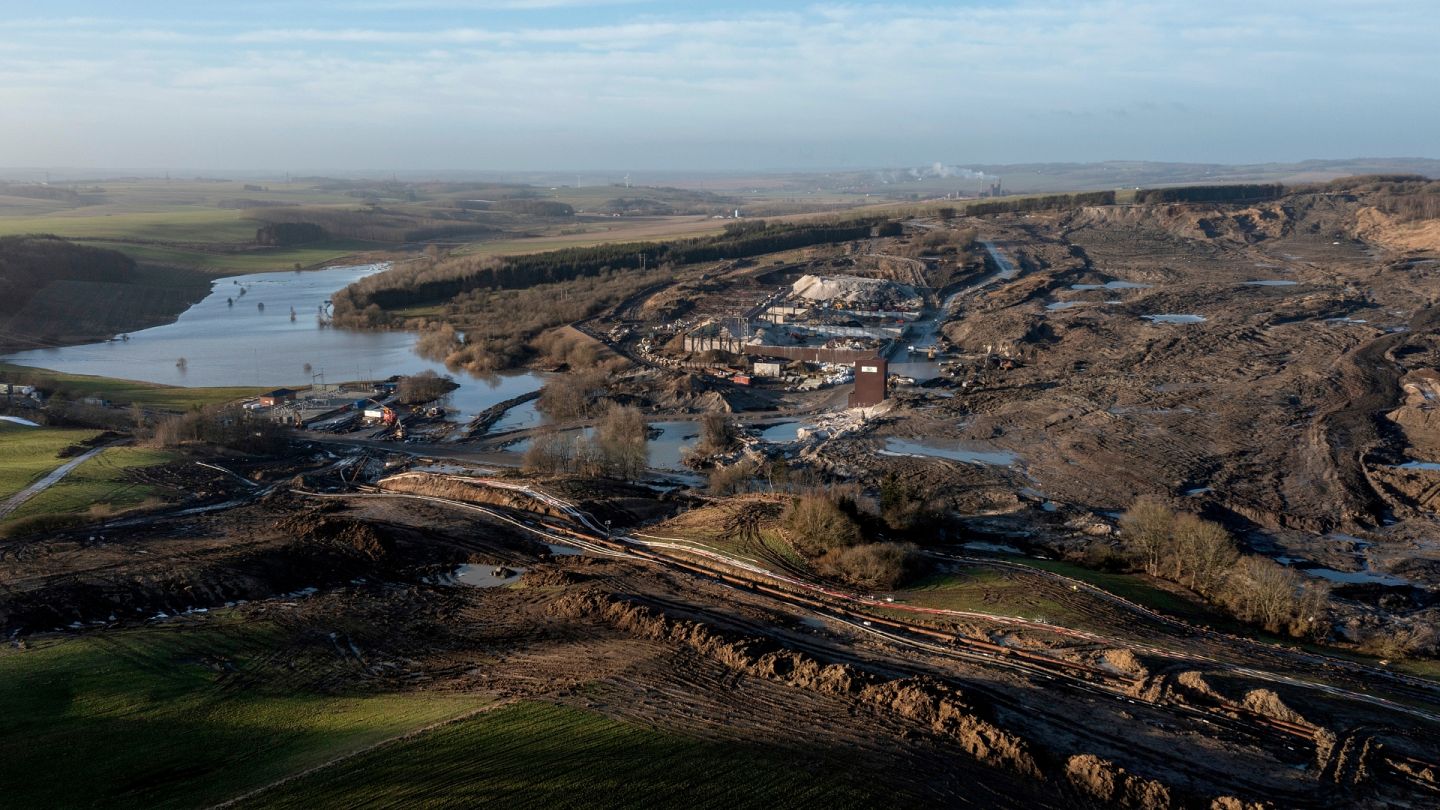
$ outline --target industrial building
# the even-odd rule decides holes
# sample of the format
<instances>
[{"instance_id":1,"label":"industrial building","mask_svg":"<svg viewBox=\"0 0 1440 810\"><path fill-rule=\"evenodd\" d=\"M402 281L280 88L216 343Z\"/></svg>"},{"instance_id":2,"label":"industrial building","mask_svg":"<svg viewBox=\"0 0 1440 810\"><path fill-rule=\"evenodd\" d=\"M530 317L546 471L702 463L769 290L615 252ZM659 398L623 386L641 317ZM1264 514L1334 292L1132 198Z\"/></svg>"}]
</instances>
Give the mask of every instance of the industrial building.
<instances>
[{"instance_id":1,"label":"industrial building","mask_svg":"<svg viewBox=\"0 0 1440 810\"><path fill-rule=\"evenodd\" d=\"M886 359L876 356L856 362L854 389L849 396L848 405L852 408L872 407L883 402L887 398L888 366Z\"/></svg>"}]
</instances>

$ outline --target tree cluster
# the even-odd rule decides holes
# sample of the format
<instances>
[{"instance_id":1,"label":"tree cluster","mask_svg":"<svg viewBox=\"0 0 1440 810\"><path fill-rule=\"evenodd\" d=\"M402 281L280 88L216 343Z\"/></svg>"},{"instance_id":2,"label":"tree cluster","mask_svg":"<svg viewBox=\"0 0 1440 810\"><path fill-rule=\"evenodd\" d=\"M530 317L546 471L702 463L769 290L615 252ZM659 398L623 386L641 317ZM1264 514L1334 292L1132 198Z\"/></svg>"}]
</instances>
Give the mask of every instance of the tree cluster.
<instances>
[{"instance_id":1,"label":"tree cluster","mask_svg":"<svg viewBox=\"0 0 1440 810\"><path fill-rule=\"evenodd\" d=\"M1135 195L1136 204L1161 203L1234 202L1272 200L1283 196L1285 189L1282 184L1225 184L1221 185L1205 185L1185 186L1138 190Z\"/></svg>"},{"instance_id":2,"label":"tree cluster","mask_svg":"<svg viewBox=\"0 0 1440 810\"><path fill-rule=\"evenodd\" d=\"M1146 572L1187 587L1244 622L1256 624L1272 632L1286 632L1298 637L1326 635L1329 625L1329 592L1323 585L1308 581L1294 570L1259 555L1241 555L1225 528L1188 513L1177 513L1157 501L1141 497L1120 517L1123 546L1130 558Z\"/></svg>"},{"instance_id":3,"label":"tree cluster","mask_svg":"<svg viewBox=\"0 0 1440 810\"><path fill-rule=\"evenodd\" d=\"M1021 213L1046 210L1060 210L1088 206L1115 205L1116 197L1115 191L1098 191L1069 194L1063 194L993 200L971 203L965 208L968 215L984 215L1006 213Z\"/></svg>"},{"instance_id":4,"label":"tree cluster","mask_svg":"<svg viewBox=\"0 0 1440 810\"><path fill-rule=\"evenodd\" d=\"M572 473L590 476L632 479L641 475L648 465L648 425L639 410L630 406L612 405L596 428L593 437L578 431L548 431L535 435L524 455L523 466L527 471L545 474Z\"/></svg>"},{"instance_id":5,"label":"tree cluster","mask_svg":"<svg viewBox=\"0 0 1440 810\"><path fill-rule=\"evenodd\" d=\"M136 263L133 259L116 251L77 244L57 236L0 236L0 316L12 315L20 311L38 290L55 281L72 281L130 283L135 280Z\"/></svg>"}]
</instances>

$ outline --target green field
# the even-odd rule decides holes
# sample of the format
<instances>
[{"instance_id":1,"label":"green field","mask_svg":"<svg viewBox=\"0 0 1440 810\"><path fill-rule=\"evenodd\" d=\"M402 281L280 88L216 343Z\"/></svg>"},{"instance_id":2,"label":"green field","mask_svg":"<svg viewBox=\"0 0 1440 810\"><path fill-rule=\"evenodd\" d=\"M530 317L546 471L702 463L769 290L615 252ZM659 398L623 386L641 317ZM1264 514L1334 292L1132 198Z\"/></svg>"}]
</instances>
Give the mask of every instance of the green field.
<instances>
[{"instance_id":1,"label":"green field","mask_svg":"<svg viewBox=\"0 0 1440 810\"><path fill-rule=\"evenodd\" d=\"M178 458L177 454L161 450L131 447L110 447L70 471L64 478L31 499L10 515L8 519L20 519L41 514L83 514L95 506L104 505L116 511L134 506L160 493L153 487L128 481L125 473L131 469L160 465Z\"/></svg>"},{"instance_id":2,"label":"green field","mask_svg":"<svg viewBox=\"0 0 1440 810\"><path fill-rule=\"evenodd\" d=\"M1228 620L1196 599L1157 585L1154 580L1139 574L1103 572L1059 560L1041 560L1030 558L1017 558L1009 561L1076 579L1155 611L1196 623L1214 624L1218 622L1230 624Z\"/></svg>"},{"instance_id":3,"label":"green field","mask_svg":"<svg viewBox=\"0 0 1440 810\"><path fill-rule=\"evenodd\" d=\"M484 707L485 698L455 694L357 693L312 688L307 677L275 662L274 654L296 639L271 625L214 616L202 628L167 625L40 641L26 650L0 649L0 697L7 718L0 731L0 804L16 808L109 807L186 808L206 806L415 729ZM336 657L326 646L316 651L309 667L333 667Z\"/></svg>"},{"instance_id":4,"label":"green field","mask_svg":"<svg viewBox=\"0 0 1440 810\"><path fill-rule=\"evenodd\" d=\"M179 247L147 244L141 245L95 239L81 239L83 243L124 253L139 261L193 268L212 275L241 274L291 269L297 263L306 268L334 261L358 253L379 249L386 246L350 240L335 240L288 248L268 248L234 252L204 251Z\"/></svg>"},{"instance_id":5,"label":"green field","mask_svg":"<svg viewBox=\"0 0 1440 810\"><path fill-rule=\"evenodd\" d=\"M389 746L382 747L261 794L247 808L407 808L411 807L600 808L674 807L693 808L867 808L885 805L914 806L877 777L855 769L855 756L842 752L793 751L774 746L707 740L612 719L593 712L535 702L502 707Z\"/></svg>"},{"instance_id":6,"label":"green field","mask_svg":"<svg viewBox=\"0 0 1440 810\"><path fill-rule=\"evenodd\" d=\"M185 388L145 382L63 373L0 362L0 380L22 382L60 390L73 399L89 396L100 396L119 404L135 404L147 407L180 411L202 406L229 402L258 394L266 389L250 387Z\"/></svg>"},{"instance_id":7,"label":"green field","mask_svg":"<svg viewBox=\"0 0 1440 810\"><path fill-rule=\"evenodd\" d=\"M0 499L5 499L28 486L65 462L58 454L63 449L95 437L100 431L76 429L31 428L0 422Z\"/></svg>"},{"instance_id":8,"label":"green field","mask_svg":"<svg viewBox=\"0 0 1440 810\"><path fill-rule=\"evenodd\" d=\"M973 567L962 570L930 574L895 593L897 599L916 606L974 612L1062 624L1070 623L1079 618L1062 604L1044 596L1023 579L1007 575L1003 570L985 567Z\"/></svg>"}]
</instances>

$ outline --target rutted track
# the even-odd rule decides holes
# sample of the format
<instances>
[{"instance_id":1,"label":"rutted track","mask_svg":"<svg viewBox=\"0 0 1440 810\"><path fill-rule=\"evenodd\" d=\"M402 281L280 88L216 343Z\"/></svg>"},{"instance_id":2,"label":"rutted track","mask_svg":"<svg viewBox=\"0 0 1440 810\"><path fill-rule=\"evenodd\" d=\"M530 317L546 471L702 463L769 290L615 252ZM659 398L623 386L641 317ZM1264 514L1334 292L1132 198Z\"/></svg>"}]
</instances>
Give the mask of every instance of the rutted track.
<instances>
[{"instance_id":1,"label":"rutted track","mask_svg":"<svg viewBox=\"0 0 1440 810\"><path fill-rule=\"evenodd\" d=\"M1102 636L1042 622L971 612L919 607L882 602L780 574L712 550L700 549L668 537L609 535L586 512L559 498L532 487L488 479L462 478L466 483L492 486L524 494L570 518L569 522L551 517L519 520L494 509L445 498L407 493L332 494L321 497L378 497L415 499L475 511L537 535L548 542L568 545L591 553L646 562L701 577L779 601L845 624L892 644L928 654L1017 671L1030 676L1063 682L1066 686L1118 699L1135 700L1162 709L1259 734L1275 734L1313 746L1322 728L1311 724L1277 718L1232 701L1224 701L1217 709L1172 703L1145 701L1138 697L1146 679L1127 676L1104 668L1015 647L872 612L877 609L955 618L1032 629L1115 647L1134 649L1167 659L1189 661L1260 680L1324 692L1335 697L1372 704L1422 720L1440 723L1440 716L1378 697L1275 673L1225 664L1214 658L1113 641Z\"/></svg>"}]
</instances>

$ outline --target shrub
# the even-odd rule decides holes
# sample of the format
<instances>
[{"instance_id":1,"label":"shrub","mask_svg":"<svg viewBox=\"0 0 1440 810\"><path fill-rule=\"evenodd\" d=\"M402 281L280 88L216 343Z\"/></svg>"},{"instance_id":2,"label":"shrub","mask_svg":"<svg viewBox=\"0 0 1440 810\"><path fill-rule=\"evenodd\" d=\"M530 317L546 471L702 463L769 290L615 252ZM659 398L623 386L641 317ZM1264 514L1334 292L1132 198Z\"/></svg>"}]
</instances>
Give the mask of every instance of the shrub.
<instances>
[{"instance_id":1,"label":"shrub","mask_svg":"<svg viewBox=\"0 0 1440 810\"><path fill-rule=\"evenodd\" d=\"M888 543L871 543L832 549L820 557L815 564L817 571L825 576L841 580L857 587L872 589L892 589L903 583L911 573L916 559L914 544Z\"/></svg>"},{"instance_id":2,"label":"shrub","mask_svg":"<svg viewBox=\"0 0 1440 810\"><path fill-rule=\"evenodd\" d=\"M802 494L792 501L782 517L782 525L791 544L802 554L808 557L817 557L833 549L856 545L862 540L859 524L828 494L817 492Z\"/></svg>"}]
</instances>

